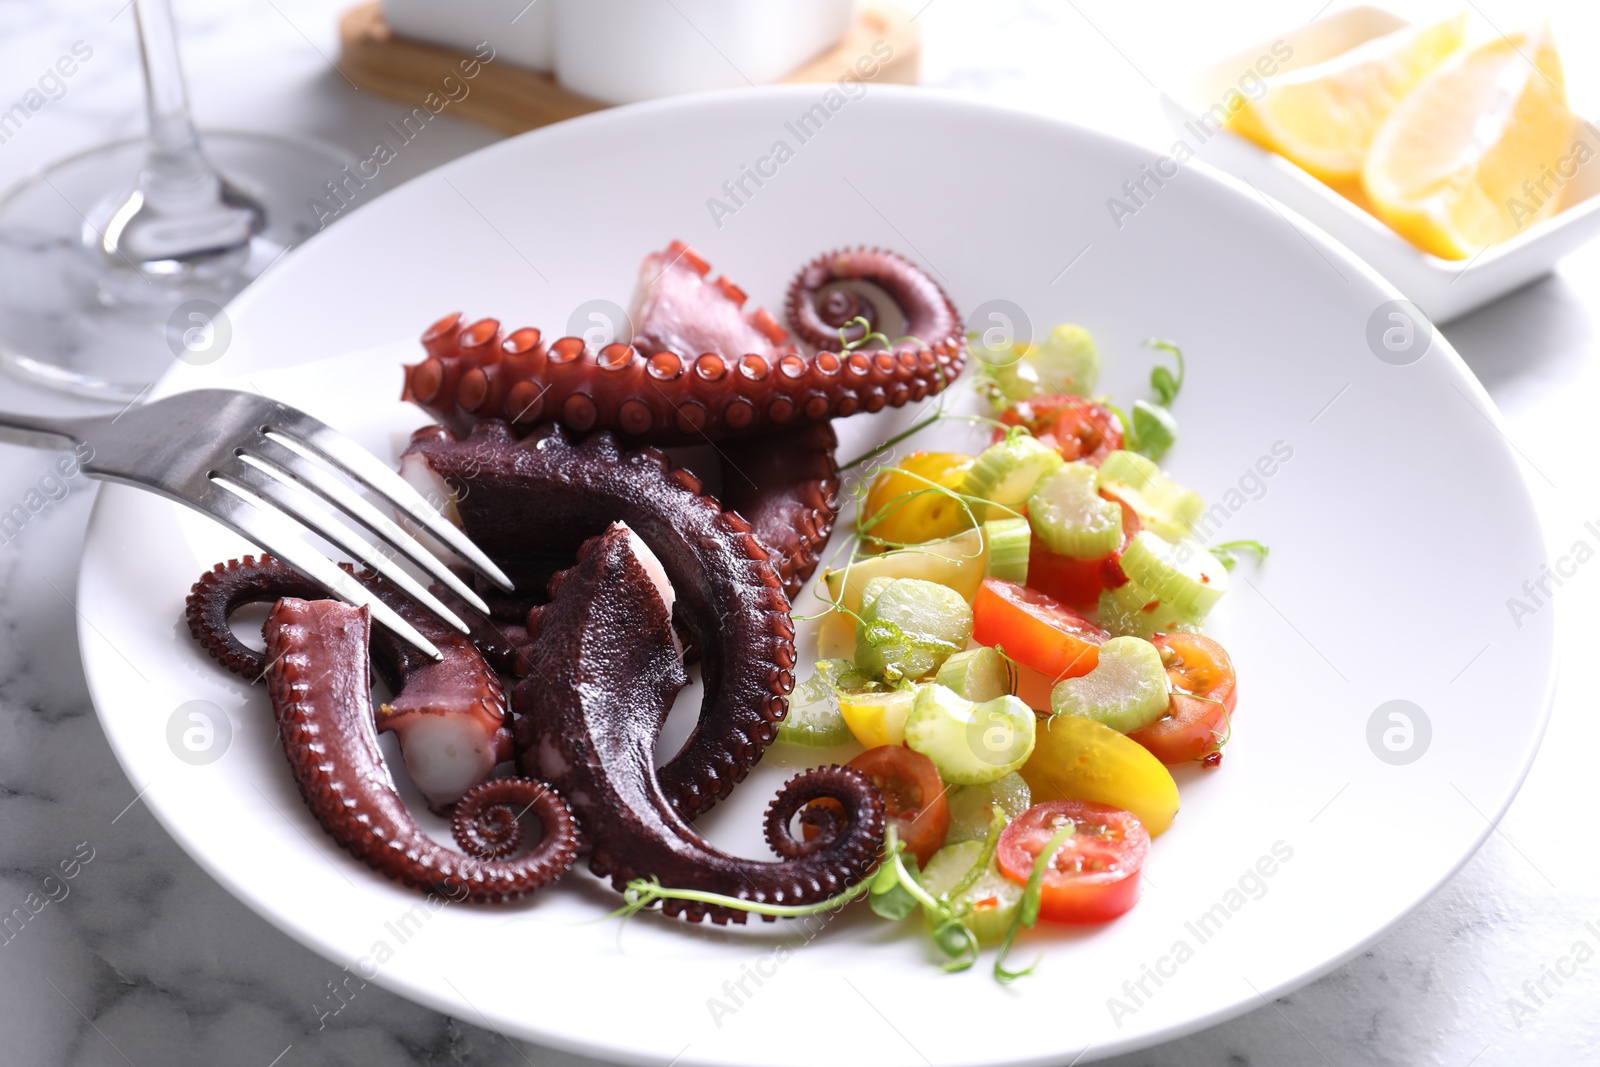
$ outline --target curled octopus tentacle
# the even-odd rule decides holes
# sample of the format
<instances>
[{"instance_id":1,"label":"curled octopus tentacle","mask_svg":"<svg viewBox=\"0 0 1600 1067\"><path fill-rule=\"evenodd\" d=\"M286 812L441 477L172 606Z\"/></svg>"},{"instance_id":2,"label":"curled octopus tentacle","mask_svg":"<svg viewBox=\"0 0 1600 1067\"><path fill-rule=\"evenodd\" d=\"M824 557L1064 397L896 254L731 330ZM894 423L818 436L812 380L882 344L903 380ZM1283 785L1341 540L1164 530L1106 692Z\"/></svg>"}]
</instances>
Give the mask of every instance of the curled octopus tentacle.
<instances>
[{"instance_id":1,"label":"curled octopus tentacle","mask_svg":"<svg viewBox=\"0 0 1600 1067\"><path fill-rule=\"evenodd\" d=\"M742 516L777 563L785 592L792 601L820 563L840 511L839 480L835 451L838 440L830 423L819 423L745 442L735 458L725 455L720 460L721 500L725 508ZM524 559L498 560L517 587L517 593L505 594L481 576L475 576L475 589L489 605L495 621L522 624L530 610L548 601L545 589L552 576L572 565L572 557L541 553ZM494 660L492 650L504 648L513 629L487 642L473 634L480 648L503 673L513 672ZM680 637L696 657L698 646L692 633L680 628ZM683 477L693 477L687 468L681 468Z\"/></svg>"},{"instance_id":2,"label":"curled octopus tentacle","mask_svg":"<svg viewBox=\"0 0 1600 1067\"><path fill-rule=\"evenodd\" d=\"M794 628L775 561L745 519L704 494L700 480L653 449L625 450L611 434L593 434L579 443L560 427L547 424L520 441L504 423L484 423L462 441L444 427L426 427L416 432L401 464L411 480L452 501L468 537L493 558L514 560L531 549L576 553L583 541L618 520L625 522L657 556L674 593L679 614L699 644L706 695L697 727L683 748L661 768L662 790L681 814L691 817L710 808L741 781L774 738L795 680ZM529 613L529 632L537 643L549 605ZM561 574L550 585L553 599L567 576Z\"/></svg>"},{"instance_id":3,"label":"curled octopus tentacle","mask_svg":"<svg viewBox=\"0 0 1600 1067\"><path fill-rule=\"evenodd\" d=\"M864 775L852 768L832 765L810 769L790 779L768 807L764 827L765 839L774 852L787 859L794 859L827 849L842 834L848 833L852 823L867 806L869 796L877 796L876 789ZM829 821L820 827L819 835L808 840L794 837L791 826L797 814L806 822L806 814L818 809L827 811ZM818 800L834 802L812 808L810 802Z\"/></svg>"},{"instance_id":4,"label":"curled octopus tentacle","mask_svg":"<svg viewBox=\"0 0 1600 1067\"><path fill-rule=\"evenodd\" d=\"M570 810L561 798L536 781L525 787L542 828L540 839L520 858L489 860L453 852L423 834L393 786L379 748L370 707L368 677L370 622L367 610L332 601L284 597L275 604L265 626L268 662L266 678L285 753L302 796L317 821L343 848L379 872L405 885L461 900L492 902L511 900L543 887L566 871L576 854L578 835ZM478 844L469 836L463 848Z\"/></svg>"},{"instance_id":5,"label":"curled octopus tentacle","mask_svg":"<svg viewBox=\"0 0 1600 1067\"><path fill-rule=\"evenodd\" d=\"M267 659L264 653L246 646L232 631L230 621L235 612L248 605L275 602L286 595L315 600L328 595L323 587L272 556L250 556L217 564L194 583L185 601L185 616L190 633L206 652L230 671L254 682L263 680Z\"/></svg>"},{"instance_id":6,"label":"curled octopus tentacle","mask_svg":"<svg viewBox=\"0 0 1600 1067\"><path fill-rule=\"evenodd\" d=\"M946 387L960 372L966 356L965 339L953 307L934 281L892 252L838 252L808 267L791 291L791 314L798 309L802 336L819 349L809 357L796 348L762 311L760 327L743 318L744 293L724 279L705 281L708 265L678 244L645 260L665 263L653 277L645 277L638 298L637 344L615 342L596 349L577 336L550 340L534 327L503 333L498 319L467 321L457 312L437 321L422 336L426 359L406 369L403 396L460 433L483 419L502 419L519 428L553 420L579 433L600 430L659 445L751 437L922 400ZM834 275L875 281L888 304L901 300L908 339L885 349L840 350L837 331L804 328L825 323L813 305L796 296L832 282Z\"/></svg>"},{"instance_id":7,"label":"curled octopus tentacle","mask_svg":"<svg viewBox=\"0 0 1600 1067\"><path fill-rule=\"evenodd\" d=\"M814 903L837 894L864 876L875 864L885 826L884 802L868 778L852 768L832 767L801 774L785 786L767 813L767 837L784 858L776 862L741 859L714 848L665 796L653 765L654 745L676 693L688 682L672 640L669 587L648 546L619 522L585 545L578 566L556 582L531 649L534 670L513 692L520 766L525 774L547 780L570 799L590 847L590 869L623 891L634 878L654 878L667 887L713 893L752 902L791 905ZM788 823L804 804L827 797L839 805L834 834L802 845L789 835ZM668 898L662 910L694 921L745 922L746 911Z\"/></svg>"},{"instance_id":8,"label":"curled octopus tentacle","mask_svg":"<svg viewBox=\"0 0 1600 1067\"><path fill-rule=\"evenodd\" d=\"M516 853L522 845L523 830L519 815L530 811L542 821L562 817L558 805L563 804L545 784L525 778L497 778L483 782L465 793L453 808L452 833L455 840L468 854L484 859L498 859Z\"/></svg>"},{"instance_id":9,"label":"curled octopus tentacle","mask_svg":"<svg viewBox=\"0 0 1600 1067\"><path fill-rule=\"evenodd\" d=\"M953 305L941 288L924 272L897 253L865 247L835 251L818 257L799 272L787 293L786 312L790 325L805 343L824 350L838 347L841 329L846 342L859 342L869 332L853 320L864 317L871 331L882 333L893 339L909 335L931 345L940 342L957 345L964 329ZM948 383L948 379L938 382L934 392ZM951 377L961 369L958 363L951 372Z\"/></svg>"},{"instance_id":10,"label":"curled octopus tentacle","mask_svg":"<svg viewBox=\"0 0 1600 1067\"><path fill-rule=\"evenodd\" d=\"M376 667L394 695L373 716L378 731L395 731L411 778L435 810L443 810L513 755L506 719L506 703L499 678L473 642L427 612L387 582L369 572L358 572L345 568L438 647L444 659L436 662L380 628L370 641ZM228 668L256 682L262 678L271 659L241 643L228 624L232 614L249 603L274 603L285 597L320 599L328 595L322 588L272 556L249 556L215 566L194 583L186 603L186 616L191 633L207 652ZM524 630L518 643L511 628L499 628L465 610L462 617L475 620L476 629L492 629L504 646L493 646L508 665L528 642Z\"/></svg>"}]
</instances>

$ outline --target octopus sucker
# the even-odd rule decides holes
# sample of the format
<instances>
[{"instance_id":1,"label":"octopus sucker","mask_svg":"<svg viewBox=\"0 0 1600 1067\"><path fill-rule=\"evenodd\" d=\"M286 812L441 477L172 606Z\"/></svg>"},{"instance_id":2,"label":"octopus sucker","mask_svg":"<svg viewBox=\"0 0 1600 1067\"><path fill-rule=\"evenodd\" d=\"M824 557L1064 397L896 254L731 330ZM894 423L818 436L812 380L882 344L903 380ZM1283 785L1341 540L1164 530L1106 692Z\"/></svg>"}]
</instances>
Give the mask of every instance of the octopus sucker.
<instances>
[{"instance_id":1,"label":"octopus sucker","mask_svg":"<svg viewBox=\"0 0 1600 1067\"><path fill-rule=\"evenodd\" d=\"M782 426L895 405L940 391L959 373L966 356L965 337L954 307L934 280L901 256L878 249L846 249L820 257L800 272L788 292L788 319L803 343L814 351L810 357L764 309L745 310L745 293L723 277L710 282L705 262L678 241L644 259L634 300L635 337L595 349L579 337L560 338L534 358L512 360L511 341L492 318L462 326L459 313L440 319L423 336L428 359L407 369L403 398L421 405L443 424L463 433L483 417L525 423L536 395L540 418L554 418L576 431L605 430L662 445L760 437ZM840 329L851 342L854 311L876 324L897 326L891 350L840 351ZM827 294L845 293L844 282L873 294L844 305Z\"/></svg>"},{"instance_id":2,"label":"octopus sucker","mask_svg":"<svg viewBox=\"0 0 1600 1067\"><path fill-rule=\"evenodd\" d=\"M744 778L773 736L785 710L793 675L773 677L773 663L794 663L793 629L776 559L757 539L745 535L755 526L702 493L698 478L677 476L677 469L658 453L626 449L612 435L599 432L579 441L559 426L546 424L520 440L504 423L483 423L463 440L444 427L426 427L414 435L406 457L422 462L450 488L465 533L494 559L513 561L529 549L575 555L583 541L617 521L625 522L658 559L676 595L678 614L700 652L706 695L697 726L685 746L661 768L662 790L688 818L710 808ZM541 638L547 627L548 605L530 613L528 630ZM554 578L548 593L553 602L568 576Z\"/></svg>"},{"instance_id":3,"label":"octopus sucker","mask_svg":"<svg viewBox=\"0 0 1600 1067\"><path fill-rule=\"evenodd\" d=\"M653 763L654 745L674 697L688 681L672 641L671 613L650 573L649 549L618 522L584 545L577 567L566 574L541 612L539 635L532 647L533 672L512 692L522 773L548 782L570 800L590 850L590 869L621 890L634 878L654 878L669 887L704 891L747 900L811 904L836 894L863 877L875 864L884 831L884 803L868 778L851 768L827 767L799 774L783 787L769 809L766 836L782 858L776 862L735 858L715 848L698 833L664 792ZM789 821L807 803L823 797L839 805L831 836L799 843L789 833ZM662 910L692 921L744 922L745 911L667 900Z\"/></svg>"},{"instance_id":4,"label":"octopus sucker","mask_svg":"<svg viewBox=\"0 0 1600 1067\"><path fill-rule=\"evenodd\" d=\"M437 645L444 659L436 662L381 629L369 641L374 663L392 692L391 701L370 714L376 730L396 733L410 777L435 811L444 811L512 756L503 691L496 672L485 659L474 640L455 632L376 575L347 568L380 598ZM250 556L215 566L193 585L185 607L190 632L207 652L228 668L255 682L263 678L271 658L244 645L230 628L231 615L248 603L272 604L286 597L321 599L326 592L276 558ZM477 636L492 630L498 637L484 642L503 660L512 664L527 641L525 629L497 626L467 611Z\"/></svg>"},{"instance_id":5,"label":"octopus sucker","mask_svg":"<svg viewBox=\"0 0 1600 1067\"><path fill-rule=\"evenodd\" d=\"M630 336L601 345L451 312L422 333L423 359L405 369L404 395L439 421L413 434L400 472L513 578L515 593L477 586L491 610L486 618L435 588L471 630L459 635L370 573L357 576L438 646L445 659L429 661L269 556L222 564L196 582L186 607L191 631L228 668L268 683L294 776L315 816L344 847L393 879L463 899L506 900L555 879L583 846L592 872L622 889L638 878L760 905L818 903L857 883L878 862L885 805L871 781L850 767L819 767L789 779L769 805L762 828L777 860L740 859L713 848L690 822L729 794L775 739L798 668L791 601L818 565L840 510L834 419L915 402L945 389L962 369L967 349L958 315L939 285L906 259L878 249L841 249L807 264L787 291L788 330L692 249L676 241L641 263ZM407 768L435 812L449 815L461 855L430 841L406 812L375 743L380 730L396 732ZM657 769L661 729L691 661L699 660L706 691L690 738ZM249 602L273 603L264 655L235 638L228 618ZM745 910L666 896L661 910L691 921L745 922ZM663 446L712 443L721 469L697 473L660 451ZM369 662L389 683L394 697L374 711L366 684ZM530 850L519 815L531 810L541 828ZM493 776L508 761L527 777Z\"/></svg>"},{"instance_id":6,"label":"octopus sucker","mask_svg":"<svg viewBox=\"0 0 1600 1067\"><path fill-rule=\"evenodd\" d=\"M367 610L332 601L284 597L276 602L265 625L267 667L265 676L285 752L299 790L314 817L345 850L386 876L408 886L455 899L489 903L514 899L540 889L566 872L576 854L578 833L571 811L558 794L541 782L513 778L498 788L538 818L540 837L524 855L508 859L485 859L448 850L422 832L390 782L373 723L368 683L370 624ZM458 822L462 848L482 848L482 841L505 834L495 819L474 836L461 830L471 813Z\"/></svg>"},{"instance_id":7,"label":"octopus sucker","mask_svg":"<svg viewBox=\"0 0 1600 1067\"><path fill-rule=\"evenodd\" d=\"M838 485L829 420L919 401L944 389L963 366L966 350L959 318L938 284L904 258L882 250L843 250L820 257L802 270L788 290L788 318L813 353L808 356L763 309L747 310L745 292L724 277L712 280L707 262L679 241L644 259L633 303L637 328L631 343L615 342L595 349L579 337L564 337L547 344L539 330L527 327L487 340L500 324L491 318L469 323L457 312L434 322L422 336L427 359L406 369L404 395L463 437L480 421L504 419L520 434L551 420L579 433L607 430L630 442L665 446L742 437L740 449L721 449L721 480L727 505L747 518L778 561L784 587L791 600L815 570L838 514ZM817 292L839 278L875 290L878 303L893 302L902 332L892 349L839 350L839 328L818 325ZM809 513L818 520L802 527L791 520Z\"/></svg>"}]
</instances>

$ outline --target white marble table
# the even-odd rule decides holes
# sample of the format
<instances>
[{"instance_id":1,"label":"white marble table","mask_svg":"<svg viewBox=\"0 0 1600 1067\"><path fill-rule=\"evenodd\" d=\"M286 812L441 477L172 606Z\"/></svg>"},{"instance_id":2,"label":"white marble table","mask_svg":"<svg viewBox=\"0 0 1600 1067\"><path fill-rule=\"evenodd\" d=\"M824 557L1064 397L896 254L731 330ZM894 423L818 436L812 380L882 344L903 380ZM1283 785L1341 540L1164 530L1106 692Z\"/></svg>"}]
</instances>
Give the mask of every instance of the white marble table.
<instances>
[{"instance_id":1,"label":"white marble table","mask_svg":"<svg viewBox=\"0 0 1600 1067\"><path fill-rule=\"evenodd\" d=\"M73 601L78 552L94 489L79 478L7 544L0 537L0 913L48 898L26 925L0 935L0 1064L160 1067L310 1067L321 1064L504 1066L580 1062L426 1010L368 985L337 1014L323 1018L336 968L270 927L212 882L139 805L97 727L79 670ZM1130 1065L1365 1064L1491 1065L1600 1063L1600 958L1575 962L1577 942L1600 949L1600 860L1591 843L1593 765L1600 729L1587 667L1600 643L1600 577L1589 567L1565 582L1556 597L1566 671L1544 748L1514 806L1484 848L1435 898L1351 963L1293 995L1194 1036L1113 1062ZM1159 148L1169 143L1152 88L1178 67L1316 12L1315 2L1122 4L1111 0L931 0L922 7L928 83L1098 126ZM1600 247L1571 257L1556 275L1445 329L1505 413L1543 511L1553 558L1568 552L1600 515L1600 486L1587 475L1600 377L1592 357L1600 296ZM332 66L336 1L253 0L229 5L179 4L189 71L202 123L310 133L360 152L401 107L351 87ZM4 1L0 3L0 105L10 104L77 39L95 50L67 90L0 146L0 186L69 151L140 128L132 25L121 0ZM443 118L383 173L396 182L496 139L491 132ZM1556 8L1577 99L1600 66L1575 59L1600 47L1594 15L1578 0ZM8 505L39 485L51 459L0 445L0 500ZM1374 597L1376 624L1427 625L1425 589ZM75 406L0 376L0 405L51 410ZM942 155L951 164L1002 165L1005 145L965 145ZM1518 3L1484 1L1481 13L1503 27L1529 16ZM65 860L76 877L45 881Z\"/></svg>"}]
</instances>

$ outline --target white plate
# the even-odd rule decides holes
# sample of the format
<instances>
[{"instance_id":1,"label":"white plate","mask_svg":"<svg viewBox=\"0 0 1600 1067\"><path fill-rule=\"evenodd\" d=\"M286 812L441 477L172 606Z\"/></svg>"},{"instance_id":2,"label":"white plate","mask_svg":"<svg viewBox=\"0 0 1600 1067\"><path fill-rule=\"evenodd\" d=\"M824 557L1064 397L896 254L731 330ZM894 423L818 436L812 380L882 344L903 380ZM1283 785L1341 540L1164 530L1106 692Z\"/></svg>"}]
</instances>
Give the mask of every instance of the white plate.
<instances>
[{"instance_id":1,"label":"white plate","mask_svg":"<svg viewBox=\"0 0 1600 1067\"><path fill-rule=\"evenodd\" d=\"M1419 250L1378 219L1290 161L1229 130L1208 135L1196 118L1231 99L1229 91L1252 90L1257 61L1274 56L1274 46L1292 48L1295 61L1320 59L1405 25L1405 20L1381 8L1358 5L1254 44L1193 74L1179 79L1173 92L1162 94L1163 107L1178 137L1203 160L1240 177L1317 224L1372 265L1438 324L1452 320L1549 273L1558 261L1600 232L1600 178L1580 166L1562 191L1564 207L1557 214L1466 260L1447 260ZM1586 121L1574 131L1573 140L1583 142L1591 156L1600 152L1600 130ZM1331 41L1340 45L1324 54Z\"/></svg>"},{"instance_id":2,"label":"white plate","mask_svg":"<svg viewBox=\"0 0 1600 1067\"><path fill-rule=\"evenodd\" d=\"M186 510L117 486L102 491L91 526L80 583L84 664L105 731L143 801L202 866L274 924L342 965L383 954L376 981L438 1010L548 1044L633 1062L703 1064L1024 1064L1083 1060L1150 1044L1238 1014L1345 961L1438 888L1472 853L1511 798L1539 742L1552 684L1552 612L1509 625L1503 595L1541 572L1543 539L1490 400L1442 338L1409 366L1378 360L1365 339L1394 291L1317 233L1300 233L1252 193L1200 167L1117 233L1109 230L1102 201L1146 158L1137 148L1055 122L928 94L877 87L849 103L718 228L706 201L783 138L818 90L798 87L672 101L604 113L504 142L411 182L314 239L234 304L232 346L216 364L176 367L163 391L242 381L316 412L388 455L421 416L398 403L399 369L421 327L452 307L560 331L589 300L626 303L640 256L680 236L771 308L795 268L823 249L861 242L895 247L932 268L965 312L1014 301L1038 327L1069 319L1092 327L1107 358L1106 386L1128 401L1139 394L1152 357L1141 338L1176 338L1190 358L1171 470L1230 512L1215 537L1259 537L1274 548L1266 566L1244 563L1215 623L1242 677L1236 735L1220 771L1182 773L1183 813L1151 853L1145 898L1127 918L1098 930L1042 930L1023 950L1044 953L1037 975L1002 989L983 965L957 977L940 974L919 934L854 911L813 936L798 925L721 930L643 919L588 924L618 902L584 872L519 907L427 909L335 848L297 800L263 695L220 673L188 639L180 619L184 593L201 568L245 548ZM715 839L759 856L758 817L787 768L771 757L709 822ZM1399 698L1425 710L1432 736L1415 763L1393 766L1369 748L1369 724L1378 706ZM168 733L177 708L196 699L219 705L233 737L218 761L194 767L175 757ZM845 457L911 416L844 420ZM970 440L957 428L928 434L928 442ZM1261 477L1275 445L1293 455Z\"/></svg>"}]
</instances>

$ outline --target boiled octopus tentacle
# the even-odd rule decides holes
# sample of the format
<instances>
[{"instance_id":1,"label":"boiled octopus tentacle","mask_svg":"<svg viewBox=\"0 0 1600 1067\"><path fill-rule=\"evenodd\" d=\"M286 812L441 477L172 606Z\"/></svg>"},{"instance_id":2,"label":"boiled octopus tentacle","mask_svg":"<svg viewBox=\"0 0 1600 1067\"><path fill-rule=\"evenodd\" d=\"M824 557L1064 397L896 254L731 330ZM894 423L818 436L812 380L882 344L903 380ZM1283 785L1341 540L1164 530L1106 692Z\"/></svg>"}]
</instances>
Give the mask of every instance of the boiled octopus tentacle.
<instances>
[{"instance_id":1,"label":"boiled octopus tentacle","mask_svg":"<svg viewBox=\"0 0 1600 1067\"><path fill-rule=\"evenodd\" d=\"M686 744L661 770L662 790L685 817L706 811L741 781L775 736L795 680L794 628L775 564L746 521L703 493L700 481L653 449L625 450L613 436L601 432L576 443L564 429L548 423L520 441L504 423L483 423L462 441L445 427L425 427L415 433L401 463L409 479L450 500L470 540L495 559L514 559L531 548L575 554L585 539L618 520L626 522L661 560L683 618L699 642L706 695L697 727ZM537 639L539 608L529 615L529 632Z\"/></svg>"},{"instance_id":2,"label":"boiled octopus tentacle","mask_svg":"<svg viewBox=\"0 0 1600 1067\"><path fill-rule=\"evenodd\" d=\"M275 604L264 627L268 662L266 677L286 756L302 796L319 824L346 850L381 873L408 886L462 900L493 902L513 899L539 889L564 873L576 855L578 832L569 807L547 785L528 779L505 780L498 795L532 812L541 825L540 839L520 858L491 860L459 854L437 843L421 831L394 788L380 750L370 708L368 675L370 620L367 610L332 601L285 597ZM477 847L500 832L495 818L459 843Z\"/></svg>"},{"instance_id":3,"label":"boiled octopus tentacle","mask_svg":"<svg viewBox=\"0 0 1600 1067\"><path fill-rule=\"evenodd\" d=\"M539 609L532 672L512 693L522 772L548 781L570 799L590 849L590 869L620 890L635 878L653 878L668 887L714 893L753 902L794 905L816 902L837 894L867 873L876 859L884 830L884 804L868 778L850 768L832 767L801 774L788 783L773 802L766 821L769 841L786 859L776 862L741 859L715 849L688 823L660 789L653 763L654 745L676 694L688 682L673 643L669 587L648 546L619 522L583 547L579 564L556 583L550 604ZM803 805L824 797L841 806L837 832L830 837L800 844L789 834L789 823ZM745 921L741 910L668 899L662 909L692 920Z\"/></svg>"},{"instance_id":4,"label":"boiled octopus tentacle","mask_svg":"<svg viewBox=\"0 0 1600 1067\"><path fill-rule=\"evenodd\" d=\"M839 473L834 453L838 441L830 423L819 423L742 443L735 456L724 454L721 458L721 499L727 509L741 514L778 563L785 593L792 601L819 565L839 512ZM516 593L504 593L481 576L473 576L475 590L487 603L496 622L522 623L530 609L546 602L545 588L554 574L571 566L573 558L556 553L541 553L523 558L497 561L516 585ZM687 644L693 635L679 632Z\"/></svg>"},{"instance_id":5,"label":"boiled octopus tentacle","mask_svg":"<svg viewBox=\"0 0 1600 1067\"><path fill-rule=\"evenodd\" d=\"M268 658L263 653L247 646L233 633L230 624L231 617L244 606L263 603L270 604L286 596L320 600L328 595L324 588L273 557L248 555L243 558L216 564L193 584L185 602L185 616L190 633L206 652L230 671L257 683L264 678Z\"/></svg>"},{"instance_id":6,"label":"boiled octopus tentacle","mask_svg":"<svg viewBox=\"0 0 1600 1067\"><path fill-rule=\"evenodd\" d=\"M577 336L548 342L539 330L527 327L503 336L498 320L467 322L457 313L439 320L422 335L427 359L407 368L403 395L460 433L481 419L502 419L518 427L554 420L577 432L604 430L659 445L748 437L917 401L938 392L958 376L966 356L965 339L948 299L931 279L892 253L856 251L825 257L835 272L855 268L903 305L908 337L885 349L840 350L836 333L812 342L820 349L809 357L787 341L763 311L757 327L740 315L745 295L725 279L705 283L706 264L677 242L661 255L673 263L643 287L635 344L615 342L596 349ZM725 343L738 347L673 350L667 345ZM802 306L800 322L823 321ZM680 277L686 270L702 280L687 284Z\"/></svg>"},{"instance_id":7,"label":"boiled octopus tentacle","mask_svg":"<svg viewBox=\"0 0 1600 1067\"><path fill-rule=\"evenodd\" d=\"M771 549L787 596L793 601L820 561L839 511L839 479L835 451L838 440L830 423L822 422L742 444L736 458L723 456L721 500L725 507L747 519L760 542Z\"/></svg>"},{"instance_id":8,"label":"boiled octopus tentacle","mask_svg":"<svg viewBox=\"0 0 1600 1067\"><path fill-rule=\"evenodd\" d=\"M407 369L404 395L463 437L484 419L505 418L520 435L543 421L556 421L582 433L604 422L588 416L593 391L557 403L540 373L577 374L582 368L560 361L579 339L563 339L552 356L538 330L524 329L506 335L494 319L467 324L458 313L439 320L422 337L428 360ZM710 353L695 364L708 391L757 387L760 366L780 365L784 376L801 366L784 330L762 309L744 311L745 294L724 276L710 282L708 264L679 241L644 259L636 294L634 348L660 367L678 359L674 352ZM785 417L789 430L775 424L737 450L737 457L719 449L724 503L741 514L778 559L786 593L792 599L815 570L838 513L838 480L832 452L837 443L825 421ZM511 574L523 596L508 597L480 582L479 592L488 600L497 618L517 621L542 599L527 592L543 589L550 574L571 561L525 560L522 575ZM609 380L609 371L596 379L621 410L637 411L639 403L671 399L649 372L635 385ZM637 422L615 427L648 444L667 444L717 435L674 431L652 418L649 427ZM708 382L704 376L723 353L746 353L739 374ZM846 354L845 382L880 355ZM819 358L826 376L839 374L837 354ZM928 339L961 341L959 332L948 330ZM917 313L917 321L940 326L925 314ZM872 400L866 410L883 406Z\"/></svg>"},{"instance_id":9,"label":"boiled octopus tentacle","mask_svg":"<svg viewBox=\"0 0 1600 1067\"><path fill-rule=\"evenodd\" d=\"M928 275L899 255L882 249L857 248L840 250L820 256L802 269L791 284L786 303L787 320L804 343L823 349L838 347L841 329L846 342L859 342L870 329L892 339L908 335L932 345L937 339L954 342L964 336L963 327L952 302ZM868 329L853 321L858 317L867 320ZM936 383L940 389L949 382L947 378ZM950 377L960 370L958 363Z\"/></svg>"},{"instance_id":10,"label":"boiled octopus tentacle","mask_svg":"<svg viewBox=\"0 0 1600 1067\"><path fill-rule=\"evenodd\" d=\"M439 586L432 586L431 591L466 623L469 629L469 640L492 669L500 675L520 677L525 674L525 649L532 640L525 627L528 608L524 608L514 622L484 616L449 590Z\"/></svg>"},{"instance_id":11,"label":"boiled octopus tentacle","mask_svg":"<svg viewBox=\"0 0 1600 1067\"><path fill-rule=\"evenodd\" d=\"M471 640L444 624L378 576L351 571L356 577L439 648L443 659L436 662L380 628L371 641L375 664L394 695L373 717L378 732L395 731L411 778L435 811L446 809L471 788L487 778L496 766L512 759L511 740L505 723L506 705L500 681ZM321 599L326 591L272 556L248 557L215 566L195 583L185 605L190 632L209 653L230 669L254 681L261 679L271 659L241 643L229 625L231 615L246 604L273 603L285 597Z\"/></svg>"}]
</instances>

